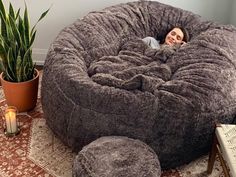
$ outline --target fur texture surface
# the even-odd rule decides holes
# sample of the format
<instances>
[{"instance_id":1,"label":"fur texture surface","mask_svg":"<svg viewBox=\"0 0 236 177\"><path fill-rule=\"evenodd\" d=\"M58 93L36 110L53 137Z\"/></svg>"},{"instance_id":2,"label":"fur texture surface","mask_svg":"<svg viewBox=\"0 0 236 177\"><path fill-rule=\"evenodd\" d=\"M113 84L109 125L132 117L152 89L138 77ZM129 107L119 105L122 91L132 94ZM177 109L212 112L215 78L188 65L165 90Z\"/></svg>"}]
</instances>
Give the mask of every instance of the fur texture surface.
<instances>
[{"instance_id":1,"label":"fur texture surface","mask_svg":"<svg viewBox=\"0 0 236 177\"><path fill-rule=\"evenodd\" d=\"M154 1L138 1L105 8L104 10L89 13L88 15L62 30L50 47L45 63L42 81L42 104L45 117L49 126L63 142L77 151L99 137L114 135L138 139L148 144L157 154L163 169L172 168L191 161L209 150L215 123L231 123L236 112L236 73L235 69L236 57L236 30L233 26L223 25L208 21L202 21L199 16L190 12ZM175 26L184 26L190 34L190 41L185 45L175 50L155 51L149 49L139 40L147 36L162 37Z\"/></svg>"},{"instance_id":2,"label":"fur texture surface","mask_svg":"<svg viewBox=\"0 0 236 177\"><path fill-rule=\"evenodd\" d=\"M157 156L153 150L147 145L141 141L132 139L125 137L109 136L111 137L102 137L94 141L85 147L79 152L74 161L73 168L73 177L86 177L90 176L103 177L145 177L143 176L152 177L161 177L161 170L159 161Z\"/></svg>"}]
</instances>

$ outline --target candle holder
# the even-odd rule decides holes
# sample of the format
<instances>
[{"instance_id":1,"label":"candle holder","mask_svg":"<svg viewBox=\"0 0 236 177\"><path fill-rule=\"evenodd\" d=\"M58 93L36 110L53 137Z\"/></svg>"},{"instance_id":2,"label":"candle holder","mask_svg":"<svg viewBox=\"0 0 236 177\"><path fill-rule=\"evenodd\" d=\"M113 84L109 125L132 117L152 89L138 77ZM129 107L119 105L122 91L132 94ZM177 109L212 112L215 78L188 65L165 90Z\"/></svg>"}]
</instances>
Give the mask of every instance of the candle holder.
<instances>
[{"instance_id":1,"label":"candle holder","mask_svg":"<svg viewBox=\"0 0 236 177\"><path fill-rule=\"evenodd\" d=\"M7 137L11 137L15 136L20 133L19 123L17 117L17 108L13 106L8 106L5 110L3 118L4 120L4 133Z\"/></svg>"}]
</instances>

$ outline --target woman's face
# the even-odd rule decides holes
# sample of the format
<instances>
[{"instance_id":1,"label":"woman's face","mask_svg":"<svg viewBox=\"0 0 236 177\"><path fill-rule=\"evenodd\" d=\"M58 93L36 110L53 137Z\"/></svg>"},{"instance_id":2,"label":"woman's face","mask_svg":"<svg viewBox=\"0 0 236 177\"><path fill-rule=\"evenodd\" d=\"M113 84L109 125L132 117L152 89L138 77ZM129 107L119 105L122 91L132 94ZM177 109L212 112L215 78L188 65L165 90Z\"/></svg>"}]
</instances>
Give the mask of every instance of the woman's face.
<instances>
[{"instance_id":1,"label":"woman's face","mask_svg":"<svg viewBox=\"0 0 236 177\"><path fill-rule=\"evenodd\" d=\"M183 43L184 34L183 33L181 29L179 28L173 28L166 36L165 40L165 44L172 46L175 44L181 43L179 44Z\"/></svg>"}]
</instances>

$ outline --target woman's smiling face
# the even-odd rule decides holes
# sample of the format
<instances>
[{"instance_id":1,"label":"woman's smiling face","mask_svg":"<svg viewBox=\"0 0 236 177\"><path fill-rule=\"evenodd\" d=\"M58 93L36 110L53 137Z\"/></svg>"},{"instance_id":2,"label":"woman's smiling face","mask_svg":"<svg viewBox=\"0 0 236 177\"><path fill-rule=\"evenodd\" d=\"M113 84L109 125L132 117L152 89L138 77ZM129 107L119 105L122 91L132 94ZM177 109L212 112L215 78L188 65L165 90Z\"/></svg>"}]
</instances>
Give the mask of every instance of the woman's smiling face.
<instances>
[{"instance_id":1,"label":"woman's smiling face","mask_svg":"<svg viewBox=\"0 0 236 177\"><path fill-rule=\"evenodd\" d=\"M175 44L181 43L179 44L183 43L184 34L182 30L181 29L176 27L177 28L173 28L166 36L165 40L165 44L172 46Z\"/></svg>"}]
</instances>

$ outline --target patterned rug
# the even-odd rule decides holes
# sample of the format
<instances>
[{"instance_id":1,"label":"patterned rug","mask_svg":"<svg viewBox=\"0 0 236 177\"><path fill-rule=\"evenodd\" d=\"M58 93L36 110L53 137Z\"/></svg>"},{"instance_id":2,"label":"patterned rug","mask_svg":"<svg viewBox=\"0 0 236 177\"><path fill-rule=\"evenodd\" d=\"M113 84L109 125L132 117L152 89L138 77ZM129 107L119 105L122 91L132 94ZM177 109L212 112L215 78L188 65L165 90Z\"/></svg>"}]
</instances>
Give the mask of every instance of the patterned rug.
<instances>
[{"instance_id":1,"label":"patterned rug","mask_svg":"<svg viewBox=\"0 0 236 177\"><path fill-rule=\"evenodd\" d=\"M0 121L0 177L68 177L72 177L72 164L75 154L67 147L62 144L53 134L47 126L44 119L40 100L40 93L36 108L30 112L18 115L20 121L21 129L20 134L12 138L8 138L4 135L3 130L2 118ZM219 161L215 163L213 171L211 175L207 175L206 171L208 156L203 156L195 161L176 169L165 171L162 173L162 177L224 177ZM0 88L0 107L3 111L7 105L5 102L1 87Z\"/></svg>"}]
</instances>

